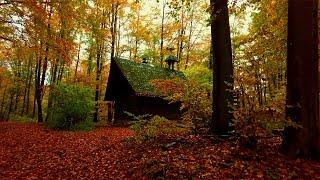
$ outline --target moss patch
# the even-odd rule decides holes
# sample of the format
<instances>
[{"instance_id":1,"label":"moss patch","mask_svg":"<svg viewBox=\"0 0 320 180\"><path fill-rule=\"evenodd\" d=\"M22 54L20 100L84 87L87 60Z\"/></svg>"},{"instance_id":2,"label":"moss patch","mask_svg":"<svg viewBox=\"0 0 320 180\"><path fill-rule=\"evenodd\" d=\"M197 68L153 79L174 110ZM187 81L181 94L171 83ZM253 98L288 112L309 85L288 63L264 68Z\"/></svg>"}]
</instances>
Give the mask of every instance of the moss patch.
<instances>
[{"instance_id":1,"label":"moss patch","mask_svg":"<svg viewBox=\"0 0 320 180\"><path fill-rule=\"evenodd\" d=\"M116 60L115 61L133 89L137 94L144 95L157 96L159 95L156 91L153 85L149 84L151 80L160 79L170 79L178 77L181 78L185 78L184 74L180 71L174 71L167 68L163 68L151 65L151 64L138 63L124 59L116 58Z\"/></svg>"}]
</instances>

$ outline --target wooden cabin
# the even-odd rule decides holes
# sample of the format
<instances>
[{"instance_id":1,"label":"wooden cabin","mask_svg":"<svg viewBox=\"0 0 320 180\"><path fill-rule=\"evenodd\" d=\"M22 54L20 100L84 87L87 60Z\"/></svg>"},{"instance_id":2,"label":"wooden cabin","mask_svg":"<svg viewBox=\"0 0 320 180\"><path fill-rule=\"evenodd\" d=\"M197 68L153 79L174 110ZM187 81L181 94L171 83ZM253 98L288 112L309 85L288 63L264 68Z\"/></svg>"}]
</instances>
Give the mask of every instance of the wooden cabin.
<instances>
[{"instance_id":1,"label":"wooden cabin","mask_svg":"<svg viewBox=\"0 0 320 180\"><path fill-rule=\"evenodd\" d=\"M125 120L129 117L123 112L129 112L138 115L150 114L163 116L169 119L176 119L180 117L180 104L178 103L171 104L160 95L156 90L154 86L150 84L150 80L161 79L167 79L176 77L185 78L184 74L182 72L173 70L168 68L163 68L154 66L145 62L141 63L138 63L124 59L117 58L111 62L108 82L106 92L105 101L114 102L114 116L115 120Z\"/></svg>"}]
</instances>

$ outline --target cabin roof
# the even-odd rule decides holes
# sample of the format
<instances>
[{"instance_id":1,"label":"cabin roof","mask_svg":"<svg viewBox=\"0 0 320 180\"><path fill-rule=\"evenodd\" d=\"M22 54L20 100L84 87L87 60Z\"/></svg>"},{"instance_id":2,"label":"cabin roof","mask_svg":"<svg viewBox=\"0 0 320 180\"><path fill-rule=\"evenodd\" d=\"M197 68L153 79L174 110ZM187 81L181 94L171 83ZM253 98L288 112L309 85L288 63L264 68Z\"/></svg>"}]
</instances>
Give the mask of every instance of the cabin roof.
<instances>
[{"instance_id":1,"label":"cabin roof","mask_svg":"<svg viewBox=\"0 0 320 180\"><path fill-rule=\"evenodd\" d=\"M184 74L180 71L174 71L167 68L163 68L143 63L138 63L124 59L119 58L115 58L115 61L120 70L127 80L130 85L137 95L142 96L160 96L160 94L156 91L155 87L151 84L150 83L151 80L160 79L170 79L178 77L179 78L185 78Z\"/></svg>"}]
</instances>

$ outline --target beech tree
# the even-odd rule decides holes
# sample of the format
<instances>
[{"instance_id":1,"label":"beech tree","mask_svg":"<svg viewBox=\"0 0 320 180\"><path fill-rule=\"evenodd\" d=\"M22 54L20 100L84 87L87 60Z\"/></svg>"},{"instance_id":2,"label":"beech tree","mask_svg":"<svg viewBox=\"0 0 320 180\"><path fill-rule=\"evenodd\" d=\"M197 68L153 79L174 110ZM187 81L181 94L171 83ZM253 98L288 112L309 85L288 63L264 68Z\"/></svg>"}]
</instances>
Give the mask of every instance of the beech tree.
<instances>
[{"instance_id":1,"label":"beech tree","mask_svg":"<svg viewBox=\"0 0 320 180\"><path fill-rule=\"evenodd\" d=\"M289 0L288 9L288 32L287 79L286 112L286 117L302 126L297 128L293 127L286 128L282 145L282 152L287 155L294 157L302 155L305 156L309 156L320 157L320 131L319 108L319 81L318 68L319 64L318 43L318 0Z\"/></svg>"},{"instance_id":2,"label":"beech tree","mask_svg":"<svg viewBox=\"0 0 320 180\"><path fill-rule=\"evenodd\" d=\"M228 0L210 0L211 14L211 35L212 49L213 77L213 115L211 123L211 131L216 133L223 134L227 133L229 128L229 122L232 118L232 114L230 104L233 100L232 92L231 91L233 87L233 75L232 52L231 45L230 30L228 8Z\"/></svg>"}]
</instances>

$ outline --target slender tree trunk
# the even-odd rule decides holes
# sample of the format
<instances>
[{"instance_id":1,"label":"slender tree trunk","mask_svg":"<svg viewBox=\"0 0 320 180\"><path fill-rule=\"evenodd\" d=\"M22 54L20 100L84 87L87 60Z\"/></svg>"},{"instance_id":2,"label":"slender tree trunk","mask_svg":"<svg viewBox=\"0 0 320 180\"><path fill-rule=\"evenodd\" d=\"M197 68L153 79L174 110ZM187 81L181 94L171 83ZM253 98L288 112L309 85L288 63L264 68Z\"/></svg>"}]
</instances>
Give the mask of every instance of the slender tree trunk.
<instances>
[{"instance_id":1,"label":"slender tree trunk","mask_svg":"<svg viewBox=\"0 0 320 180\"><path fill-rule=\"evenodd\" d=\"M44 85L46 77L47 67L48 63L48 59L49 47L47 43L46 47L46 51L45 49L46 54L45 56L43 65L42 70L41 81L40 83L38 92L37 96L37 100L38 116L38 122L41 123L43 122L42 104L42 100L44 95Z\"/></svg>"},{"instance_id":2,"label":"slender tree trunk","mask_svg":"<svg viewBox=\"0 0 320 180\"><path fill-rule=\"evenodd\" d=\"M160 41L160 66L163 67L164 52L163 48L164 44L164 25L165 13L166 1L164 0L163 3L162 11L161 24Z\"/></svg>"},{"instance_id":3,"label":"slender tree trunk","mask_svg":"<svg viewBox=\"0 0 320 180\"><path fill-rule=\"evenodd\" d=\"M15 114L16 114L18 107L20 95L21 90L20 86L18 87L16 87L15 92L15 99L12 112ZM21 61L19 60L17 60L17 68L16 77L19 79L21 79L21 72L22 70L21 65Z\"/></svg>"},{"instance_id":4,"label":"slender tree trunk","mask_svg":"<svg viewBox=\"0 0 320 180\"><path fill-rule=\"evenodd\" d=\"M53 104L53 98L51 94L52 94L52 91L57 82L56 83L57 79L57 75L58 63L61 61L59 60L61 59L57 58L55 63L52 63L51 68L52 68L51 75L50 85L49 89L50 88L48 93L48 97L47 114L45 120L47 122L51 116L52 114L52 109L51 111Z\"/></svg>"},{"instance_id":5,"label":"slender tree trunk","mask_svg":"<svg viewBox=\"0 0 320 180\"><path fill-rule=\"evenodd\" d=\"M40 78L39 80L40 75L40 71L41 57L36 56L37 61L35 71L35 87L34 94L33 109L32 117L35 118L36 108L37 97L38 97L39 86Z\"/></svg>"},{"instance_id":6,"label":"slender tree trunk","mask_svg":"<svg viewBox=\"0 0 320 180\"><path fill-rule=\"evenodd\" d=\"M4 110L5 104L5 100L7 89L7 85L4 89L4 92L3 93L1 105L0 118L4 118L4 114L5 114Z\"/></svg>"},{"instance_id":7,"label":"slender tree trunk","mask_svg":"<svg viewBox=\"0 0 320 180\"><path fill-rule=\"evenodd\" d=\"M65 67L65 63L63 61L60 65L59 70L57 82L58 85L62 80Z\"/></svg>"},{"instance_id":8,"label":"slender tree trunk","mask_svg":"<svg viewBox=\"0 0 320 180\"><path fill-rule=\"evenodd\" d=\"M28 88L28 78L27 78L24 90L23 97L23 101L21 110L21 114L19 115L23 116L24 114L25 109L26 105L27 94Z\"/></svg>"},{"instance_id":9,"label":"slender tree trunk","mask_svg":"<svg viewBox=\"0 0 320 180\"><path fill-rule=\"evenodd\" d=\"M44 87L46 76L47 69L48 65L49 53L49 42L48 42L51 37L50 35L51 33L51 27L50 23L48 23L46 31L47 38L45 44L45 55L43 64L42 68L42 72L41 74L41 69L39 69L38 74L38 87L37 96L37 104L38 118L38 122L41 123L43 122L42 103L42 101L44 94ZM48 12L48 21L50 21L51 17L51 13L52 9L47 3L46 5L46 9ZM41 67L41 62L40 60L39 67ZM49 0L48 1L49 3Z\"/></svg>"},{"instance_id":10,"label":"slender tree trunk","mask_svg":"<svg viewBox=\"0 0 320 180\"><path fill-rule=\"evenodd\" d=\"M60 64L60 60L58 57L56 63L53 64L53 68L52 75L51 84L56 84L57 78L58 68L59 62Z\"/></svg>"},{"instance_id":11,"label":"slender tree trunk","mask_svg":"<svg viewBox=\"0 0 320 180\"><path fill-rule=\"evenodd\" d=\"M178 40L177 58L178 62L177 63L177 70L180 70L180 62L182 59L183 54L184 42L183 37L185 33L185 16L184 3L182 0L181 15L181 27Z\"/></svg>"},{"instance_id":12,"label":"slender tree trunk","mask_svg":"<svg viewBox=\"0 0 320 180\"><path fill-rule=\"evenodd\" d=\"M89 52L88 62L87 73L90 77L91 74L92 68L92 54L93 53Z\"/></svg>"},{"instance_id":13,"label":"slender tree trunk","mask_svg":"<svg viewBox=\"0 0 320 180\"><path fill-rule=\"evenodd\" d=\"M78 68L80 60L80 56L81 46L81 41L82 37L80 34L80 41L78 46L77 57L76 65L75 69L74 78L74 82L78 81L77 80L77 76Z\"/></svg>"},{"instance_id":14,"label":"slender tree trunk","mask_svg":"<svg viewBox=\"0 0 320 180\"><path fill-rule=\"evenodd\" d=\"M187 55L186 56L185 67L184 69L186 70L188 66L189 62L190 55L191 45L191 40L193 29L193 19L194 9L192 9L191 13L191 17L190 26L188 39L187 52L186 51Z\"/></svg>"},{"instance_id":15,"label":"slender tree trunk","mask_svg":"<svg viewBox=\"0 0 320 180\"><path fill-rule=\"evenodd\" d=\"M13 111L15 114L17 111L19 102L20 94L20 87L16 93L14 106Z\"/></svg>"},{"instance_id":16,"label":"slender tree trunk","mask_svg":"<svg viewBox=\"0 0 320 180\"><path fill-rule=\"evenodd\" d=\"M27 115L29 115L30 103L30 94L32 79L33 76L32 63L31 64L29 72L30 73L28 81L27 90L26 105L26 109L25 111Z\"/></svg>"},{"instance_id":17,"label":"slender tree trunk","mask_svg":"<svg viewBox=\"0 0 320 180\"><path fill-rule=\"evenodd\" d=\"M132 43L129 35L128 37L129 51L129 60L132 60L132 48L131 47Z\"/></svg>"},{"instance_id":18,"label":"slender tree trunk","mask_svg":"<svg viewBox=\"0 0 320 180\"><path fill-rule=\"evenodd\" d=\"M137 62L137 58L138 48L138 42L139 40L136 36L135 40L135 44L134 57L134 61Z\"/></svg>"},{"instance_id":19,"label":"slender tree trunk","mask_svg":"<svg viewBox=\"0 0 320 180\"><path fill-rule=\"evenodd\" d=\"M116 48L116 57L119 57L120 54L119 54L121 38L120 39L121 35L121 22L119 18L118 23L117 38L117 42L116 46L115 50Z\"/></svg>"},{"instance_id":20,"label":"slender tree trunk","mask_svg":"<svg viewBox=\"0 0 320 180\"><path fill-rule=\"evenodd\" d=\"M43 121L42 117L41 99L41 82L40 84L41 76L41 66L42 62L41 58L43 58L39 55L37 62L36 68L35 85L35 102L37 103L37 107L38 111L39 111L39 108L41 111L39 112L38 113L38 122L42 122ZM35 112L35 105L34 107L34 114ZM42 45L39 46L42 48ZM39 107L40 105L40 108Z\"/></svg>"},{"instance_id":21,"label":"slender tree trunk","mask_svg":"<svg viewBox=\"0 0 320 180\"><path fill-rule=\"evenodd\" d=\"M117 27L118 11L118 4L112 4L112 13L113 13L112 15L111 30L112 39L111 44L111 50L110 57L111 63L113 63L115 59L114 54L115 56L115 47L117 36L116 38L117 34ZM107 97L107 90L105 93L105 97ZM96 111L97 113L98 115L98 111ZM105 98L104 100L106 100Z\"/></svg>"},{"instance_id":22,"label":"slender tree trunk","mask_svg":"<svg viewBox=\"0 0 320 180\"><path fill-rule=\"evenodd\" d=\"M137 60L139 44L139 39L136 34L135 39L135 44L134 59L135 63ZM140 6L139 9L137 13L137 24L141 23L140 22ZM136 3L140 3L138 2L140 1L136 0Z\"/></svg>"},{"instance_id":23,"label":"slender tree trunk","mask_svg":"<svg viewBox=\"0 0 320 180\"><path fill-rule=\"evenodd\" d=\"M27 105L28 104L26 104L28 100L26 99L30 98L28 96L28 92L30 87L29 84L30 78L32 75L31 63L31 59L29 59L28 62L27 69L28 71L25 84L23 99L21 114L21 116L23 116L25 111L25 109Z\"/></svg>"},{"instance_id":24,"label":"slender tree trunk","mask_svg":"<svg viewBox=\"0 0 320 180\"><path fill-rule=\"evenodd\" d=\"M111 48L110 59L111 61L114 60L115 56L115 47L116 43L117 27L117 20L118 14L117 16L118 10L118 5L113 3L112 6L112 13L111 30L111 37L112 35L111 42Z\"/></svg>"},{"instance_id":25,"label":"slender tree trunk","mask_svg":"<svg viewBox=\"0 0 320 180\"><path fill-rule=\"evenodd\" d=\"M103 40L99 40L97 44L96 63L96 76L95 99L95 110L93 120L94 122L98 122L98 114L99 108L98 103L100 98L101 90L101 81L102 77L103 61L104 54L103 53L105 45ZM104 22L101 22L101 29L105 29L106 27L106 22L102 21ZM102 16L104 16L105 18L106 14L105 11L103 11ZM112 14L112 21L114 21L114 15L116 14ZM115 28L114 27L113 23L111 28ZM114 4L112 5L113 7L111 8L114 8ZM114 55L114 49L113 51L113 57ZM115 42L116 41L112 42L115 43Z\"/></svg>"},{"instance_id":26,"label":"slender tree trunk","mask_svg":"<svg viewBox=\"0 0 320 180\"><path fill-rule=\"evenodd\" d=\"M12 112L12 108L13 104L14 93L11 93L10 100L9 108L8 113L6 119L9 120L11 112Z\"/></svg>"},{"instance_id":27,"label":"slender tree trunk","mask_svg":"<svg viewBox=\"0 0 320 180\"><path fill-rule=\"evenodd\" d=\"M99 82L100 78L100 69L101 53L101 45L99 45L97 49L96 66L96 79L95 96L95 111L93 119L94 122L98 122L98 104L99 98L100 86Z\"/></svg>"},{"instance_id":28,"label":"slender tree trunk","mask_svg":"<svg viewBox=\"0 0 320 180\"><path fill-rule=\"evenodd\" d=\"M118 4L112 4L112 14L111 29L110 29L112 37L111 40L111 48L110 59L112 63L115 59L115 47L117 40L117 29L118 13ZM105 93L105 98L106 96L107 90Z\"/></svg>"},{"instance_id":29,"label":"slender tree trunk","mask_svg":"<svg viewBox=\"0 0 320 180\"><path fill-rule=\"evenodd\" d=\"M233 93L230 91L233 90L233 73L232 54L230 33L229 18L228 11L227 0L211 0L211 23L211 34L213 50L213 75L214 79L213 84L213 118L211 124L211 131L220 134L224 134L228 132L229 128L229 123L233 117L232 114L232 109L229 105L233 103Z\"/></svg>"},{"instance_id":30,"label":"slender tree trunk","mask_svg":"<svg viewBox=\"0 0 320 180\"><path fill-rule=\"evenodd\" d=\"M282 153L283 153L292 157L303 156L314 157L320 159L320 131L319 108L319 83L318 68L319 64L318 45L318 26L317 22L318 18L318 0L289 0L288 9L288 44L287 71L287 85L286 108L286 117L303 126L299 128L290 127L286 128L282 145Z\"/></svg>"},{"instance_id":31,"label":"slender tree trunk","mask_svg":"<svg viewBox=\"0 0 320 180\"><path fill-rule=\"evenodd\" d=\"M33 118L35 118L36 108L36 96L34 96L33 103L32 117Z\"/></svg>"}]
</instances>

